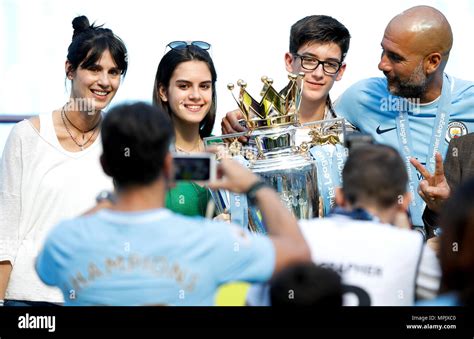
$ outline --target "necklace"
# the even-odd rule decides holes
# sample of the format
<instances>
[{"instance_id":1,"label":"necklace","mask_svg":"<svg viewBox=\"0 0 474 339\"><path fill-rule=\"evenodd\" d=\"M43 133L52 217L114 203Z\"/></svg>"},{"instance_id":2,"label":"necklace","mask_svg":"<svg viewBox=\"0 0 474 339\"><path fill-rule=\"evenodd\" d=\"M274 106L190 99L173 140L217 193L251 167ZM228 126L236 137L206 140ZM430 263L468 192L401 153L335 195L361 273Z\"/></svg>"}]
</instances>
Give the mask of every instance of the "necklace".
<instances>
[{"instance_id":1,"label":"necklace","mask_svg":"<svg viewBox=\"0 0 474 339\"><path fill-rule=\"evenodd\" d=\"M83 141L84 139L84 134L89 132L95 129L100 122L100 118L96 125L94 125L91 129L84 131L82 130L72 123L72 122L68 117L63 106L64 115L66 119L72 126L83 134Z\"/></svg>"},{"instance_id":2,"label":"necklace","mask_svg":"<svg viewBox=\"0 0 474 339\"><path fill-rule=\"evenodd\" d=\"M95 135L97 126L100 124L102 118L100 118L97 124L91 129L87 131L83 131L74 126L68 118L65 112L64 105L61 112L61 117L66 130L69 135L73 141L81 150L82 151L84 150L84 146L88 144L91 140L94 135ZM83 141L83 143L82 144L77 141L72 134L67 124L66 123L65 116L67 120L74 127L83 133L82 137ZM90 132L90 131L94 131L93 132L87 140L85 140L85 133Z\"/></svg>"},{"instance_id":3,"label":"necklace","mask_svg":"<svg viewBox=\"0 0 474 339\"><path fill-rule=\"evenodd\" d=\"M180 147L175 143L175 145L176 151L181 153L188 154L192 153L196 150L198 152L199 152L204 149L203 145L204 146L203 140L200 138L199 138L193 148L189 149L191 150L186 150Z\"/></svg>"}]
</instances>

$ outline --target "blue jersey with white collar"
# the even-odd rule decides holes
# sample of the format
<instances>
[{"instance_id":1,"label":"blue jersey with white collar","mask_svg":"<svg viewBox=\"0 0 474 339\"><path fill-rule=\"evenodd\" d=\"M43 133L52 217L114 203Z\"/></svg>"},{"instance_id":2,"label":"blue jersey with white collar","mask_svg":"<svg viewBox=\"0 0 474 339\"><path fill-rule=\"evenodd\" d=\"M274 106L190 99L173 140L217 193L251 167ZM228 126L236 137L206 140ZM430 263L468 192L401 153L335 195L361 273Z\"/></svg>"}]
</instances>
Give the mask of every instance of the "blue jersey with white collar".
<instances>
[{"instance_id":1,"label":"blue jersey with white collar","mask_svg":"<svg viewBox=\"0 0 474 339\"><path fill-rule=\"evenodd\" d=\"M386 78L370 78L358 82L345 91L336 102L336 110L338 114L346 119L362 132L372 135L376 142L390 145L400 151L399 131L397 127L397 118L401 110L408 112L408 123L411 134L413 149L413 154L422 164L426 166L432 136L436 131L435 121L438 109L439 99L427 104L410 104L405 100L389 93ZM458 79L444 74L444 80L448 80L451 86L451 101L447 131L441 142L440 149L444 158L450 139L474 132L474 82ZM421 220L413 220L414 224L419 225L423 224ZM418 181L422 179L421 174L417 173Z\"/></svg>"}]
</instances>

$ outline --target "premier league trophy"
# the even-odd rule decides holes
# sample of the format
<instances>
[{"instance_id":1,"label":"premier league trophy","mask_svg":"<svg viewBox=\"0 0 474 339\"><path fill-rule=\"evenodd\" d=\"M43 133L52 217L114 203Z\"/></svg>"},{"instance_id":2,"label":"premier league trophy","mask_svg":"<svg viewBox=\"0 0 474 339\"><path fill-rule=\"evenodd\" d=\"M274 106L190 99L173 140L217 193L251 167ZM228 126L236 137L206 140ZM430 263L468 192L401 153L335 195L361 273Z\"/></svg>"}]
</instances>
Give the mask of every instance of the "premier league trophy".
<instances>
[{"instance_id":1,"label":"premier league trophy","mask_svg":"<svg viewBox=\"0 0 474 339\"><path fill-rule=\"evenodd\" d=\"M305 219L324 216L334 204L334 188L340 185L340 177L345 159L345 150L342 145L345 133L344 119L323 120L301 125L298 120L298 114L301 98L304 73L297 74L289 74L289 84L279 93L272 86L273 80L262 76L263 88L261 92L262 98L258 103L246 90L246 83L240 79L237 83L240 89L238 98L234 97L244 117L242 123L248 128L247 132L205 138L206 145L217 145L219 150L218 158L231 156L261 176L263 180L277 191L286 207L299 219ZM257 232L266 233L259 210L254 206L248 206L245 195L219 191L212 193L219 213L230 213L232 221ZM241 136L247 137L248 143L238 142ZM228 88L232 92L235 86L229 83Z\"/></svg>"}]
</instances>

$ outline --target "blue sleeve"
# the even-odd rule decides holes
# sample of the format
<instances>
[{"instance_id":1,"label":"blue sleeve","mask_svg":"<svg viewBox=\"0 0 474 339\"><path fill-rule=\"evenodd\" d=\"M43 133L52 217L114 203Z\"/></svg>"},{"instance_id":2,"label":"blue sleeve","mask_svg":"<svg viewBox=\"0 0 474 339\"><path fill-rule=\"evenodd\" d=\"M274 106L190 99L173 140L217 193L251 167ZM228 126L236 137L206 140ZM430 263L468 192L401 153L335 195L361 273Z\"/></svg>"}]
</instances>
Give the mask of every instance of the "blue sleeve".
<instances>
[{"instance_id":1,"label":"blue sleeve","mask_svg":"<svg viewBox=\"0 0 474 339\"><path fill-rule=\"evenodd\" d=\"M48 285L55 286L59 286L59 269L60 271L59 263L57 259L62 255L59 244L61 243L61 234L62 224L57 225L59 226L54 227L47 237L42 249L37 257L35 265L36 270L38 275L43 282Z\"/></svg>"},{"instance_id":2,"label":"blue sleeve","mask_svg":"<svg viewBox=\"0 0 474 339\"><path fill-rule=\"evenodd\" d=\"M273 273L275 265L275 250L272 241L266 236L258 234L253 234L235 225L223 224L219 224L213 232L216 236L216 247L213 251L213 255L210 264L216 274L215 278L220 285L225 282L238 280L252 282L263 282L268 280Z\"/></svg>"}]
</instances>

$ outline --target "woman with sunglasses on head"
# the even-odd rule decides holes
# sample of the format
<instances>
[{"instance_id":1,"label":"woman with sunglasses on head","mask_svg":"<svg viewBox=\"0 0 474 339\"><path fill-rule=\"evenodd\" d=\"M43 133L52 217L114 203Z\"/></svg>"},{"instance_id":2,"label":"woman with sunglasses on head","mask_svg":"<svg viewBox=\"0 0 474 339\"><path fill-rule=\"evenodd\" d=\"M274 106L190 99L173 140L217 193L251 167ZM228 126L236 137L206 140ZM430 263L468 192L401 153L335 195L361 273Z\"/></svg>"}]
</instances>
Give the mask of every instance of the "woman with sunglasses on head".
<instances>
[{"instance_id":1,"label":"woman with sunglasses on head","mask_svg":"<svg viewBox=\"0 0 474 339\"><path fill-rule=\"evenodd\" d=\"M33 268L38 249L42 247L43 240L52 227L63 219L79 215L94 205L97 193L113 186L111 180L101 171L99 159L101 148L99 133L103 110L114 97L127 70L127 51L125 45L111 30L90 24L84 15L72 20L74 31L72 41L69 46L65 68L66 78L71 81L70 99L65 105L51 112L18 123L11 132L4 150L0 169L0 299L5 299L4 306L46 306L63 303L62 293L57 289L43 285Z\"/></svg>"},{"instance_id":2,"label":"woman with sunglasses on head","mask_svg":"<svg viewBox=\"0 0 474 339\"><path fill-rule=\"evenodd\" d=\"M203 138L210 136L213 128L216 114L216 91L215 86L217 75L212 59L207 51L210 47L208 43L201 41L188 42L184 41L174 41L167 45L170 49L163 57L160 62L156 74L153 93L153 100L154 104L164 109L170 116L174 125L175 139L174 148L177 153L190 154L205 151ZM166 198L166 207L175 212L191 216L198 215L205 216L210 194L207 189L194 182L179 182L176 187L168 191Z\"/></svg>"}]
</instances>

